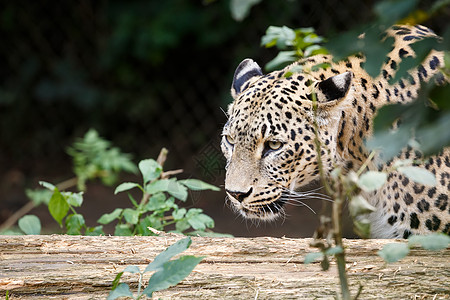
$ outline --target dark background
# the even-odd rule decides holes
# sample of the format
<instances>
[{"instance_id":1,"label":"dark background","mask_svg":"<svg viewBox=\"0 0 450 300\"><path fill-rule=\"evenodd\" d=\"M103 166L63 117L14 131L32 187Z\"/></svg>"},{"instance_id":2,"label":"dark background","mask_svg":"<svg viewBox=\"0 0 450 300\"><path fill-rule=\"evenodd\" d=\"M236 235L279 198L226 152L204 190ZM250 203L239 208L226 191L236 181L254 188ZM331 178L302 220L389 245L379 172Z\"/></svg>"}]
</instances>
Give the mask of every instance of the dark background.
<instances>
[{"instance_id":1,"label":"dark background","mask_svg":"<svg viewBox=\"0 0 450 300\"><path fill-rule=\"evenodd\" d=\"M229 89L235 68L242 59L251 57L263 65L276 55L276 50L260 48L260 40L268 26L314 27L319 35L328 37L367 22L373 18L372 1L337 0L325 1L310 0L298 1L264 1L252 8L249 16L240 23L231 18L229 1L148 0L144 1L42 1L1 1L0 10L0 224L26 203L25 188L36 188L40 179L56 184L73 176L70 157L66 153L66 148L90 128L96 129L102 137L110 140L124 152L132 154L136 163L143 158L156 158L162 146L170 150L165 169L183 168L185 172L182 177L194 177L222 187L224 173L220 167L223 163L219 145L220 132L226 118L223 112L231 100ZM216 221L216 231L241 236L271 235L276 236L309 237L317 224L317 217L305 207L287 207L287 219L257 226L234 215L224 203L225 194L221 192L194 193L190 205L201 208ZM94 226L99 217L117 207L130 206L126 196L113 196L113 189L96 182L88 183L84 204L78 211L86 216L88 226ZM45 226L56 224L43 206L30 212L41 217ZM318 200L308 200L308 204L317 211L322 204ZM137 177L125 175L120 180L138 181ZM426 24L439 33L439 25Z\"/></svg>"}]
</instances>

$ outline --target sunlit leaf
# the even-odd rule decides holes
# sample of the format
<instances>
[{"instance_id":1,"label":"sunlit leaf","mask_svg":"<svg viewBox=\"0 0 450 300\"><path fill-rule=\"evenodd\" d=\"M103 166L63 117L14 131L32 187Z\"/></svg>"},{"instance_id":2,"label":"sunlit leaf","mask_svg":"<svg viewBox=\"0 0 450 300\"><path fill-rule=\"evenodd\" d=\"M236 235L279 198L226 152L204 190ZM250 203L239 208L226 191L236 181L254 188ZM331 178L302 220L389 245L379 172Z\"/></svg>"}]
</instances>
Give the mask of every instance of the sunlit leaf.
<instances>
[{"instance_id":1,"label":"sunlit leaf","mask_svg":"<svg viewBox=\"0 0 450 300\"><path fill-rule=\"evenodd\" d=\"M123 210L123 209L120 208L116 208L112 213L102 215L97 221L98 223L103 224L103 225L108 224L119 217L121 214Z\"/></svg>"},{"instance_id":2,"label":"sunlit leaf","mask_svg":"<svg viewBox=\"0 0 450 300\"><path fill-rule=\"evenodd\" d=\"M437 182L435 175L429 171L423 168L414 166L402 166L396 169L410 179L418 183L431 186L436 186Z\"/></svg>"},{"instance_id":3,"label":"sunlit leaf","mask_svg":"<svg viewBox=\"0 0 450 300\"><path fill-rule=\"evenodd\" d=\"M34 215L26 215L19 219L18 224L19 227L25 234L30 235L39 235L41 231L41 223L38 217Z\"/></svg>"},{"instance_id":4,"label":"sunlit leaf","mask_svg":"<svg viewBox=\"0 0 450 300\"><path fill-rule=\"evenodd\" d=\"M390 243L383 246L382 250L381 250L377 252L379 256L383 258L386 262L391 263L395 262L405 257L409 252L409 248L407 244L405 243Z\"/></svg>"},{"instance_id":5,"label":"sunlit leaf","mask_svg":"<svg viewBox=\"0 0 450 300\"><path fill-rule=\"evenodd\" d=\"M250 11L251 7L262 1L260 0L231 0L230 5L231 14L233 18L237 21L241 21L247 17Z\"/></svg>"},{"instance_id":6,"label":"sunlit leaf","mask_svg":"<svg viewBox=\"0 0 450 300\"><path fill-rule=\"evenodd\" d=\"M265 69L268 71L272 71L278 69L280 69L293 62L297 60L296 53L295 51L280 51L277 55L276 57L266 64Z\"/></svg>"},{"instance_id":7,"label":"sunlit leaf","mask_svg":"<svg viewBox=\"0 0 450 300\"><path fill-rule=\"evenodd\" d=\"M85 222L84 217L80 214L71 214L66 218L65 222L67 230L67 234L72 235L79 235L81 234L81 230L85 224Z\"/></svg>"},{"instance_id":8,"label":"sunlit leaf","mask_svg":"<svg viewBox=\"0 0 450 300\"><path fill-rule=\"evenodd\" d=\"M307 253L305 256L304 260L304 264L309 264L317 260L322 258L323 257L323 253L321 252L314 252L312 253Z\"/></svg>"},{"instance_id":9,"label":"sunlit leaf","mask_svg":"<svg viewBox=\"0 0 450 300\"><path fill-rule=\"evenodd\" d=\"M450 244L450 238L448 235L440 233L435 233L433 234L420 236L416 235L411 236L408 238L408 242L410 246L420 246L425 249L428 250L439 250L446 249Z\"/></svg>"},{"instance_id":10,"label":"sunlit leaf","mask_svg":"<svg viewBox=\"0 0 450 300\"><path fill-rule=\"evenodd\" d=\"M128 272L133 274L138 273L140 273L140 270L138 266L127 266L124 270L123 272Z\"/></svg>"},{"instance_id":11,"label":"sunlit leaf","mask_svg":"<svg viewBox=\"0 0 450 300\"><path fill-rule=\"evenodd\" d=\"M387 174L386 174L382 172L373 171L369 171L361 175L357 183L360 188L365 191L368 192L374 191L382 187L385 183L387 179Z\"/></svg>"},{"instance_id":12,"label":"sunlit leaf","mask_svg":"<svg viewBox=\"0 0 450 300\"><path fill-rule=\"evenodd\" d=\"M353 197L352 197L349 204L349 211L352 217L354 217L358 216L362 214L366 214L372 212L376 210L376 208L369 204L367 200L361 195L357 195Z\"/></svg>"},{"instance_id":13,"label":"sunlit leaf","mask_svg":"<svg viewBox=\"0 0 450 300\"><path fill-rule=\"evenodd\" d=\"M143 177L144 185L148 183L150 181L157 179L160 175L162 171L162 169L161 165L156 162L155 160L151 159L147 159L139 162L139 170L140 170Z\"/></svg>"},{"instance_id":14,"label":"sunlit leaf","mask_svg":"<svg viewBox=\"0 0 450 300\"><path fill-rule=\"evenodd\" d=\"M172 257L186 250L191 244L192 243L191 238L187 237L178 241L172 245L168 247L165 251L162 252L157 256L155 258L146 268L143 273L149 272L150 271L155 271L161 268L162 268L163 264L170 260Z\"/></svg>"},{"instance_id":15,"label":"sunlit leaf","mask_svg":"<svg viewBox=\"0 0 450 300\"><path fill-rule=\"evenodd\" d=\"M26 189L25 193L29 199L31 199L36 206L40 205L42 203L48 205L49 202L53 193L53 190L45 189L36 189L32 190L30 189Z\"/></svg>"},{"instance_id":16,"label":"sunlit leaf","mask_svg":"<svg viewBox=\"0 0 450 300\"><path fill-rule=\"evenodd\" d=\"M107 298L107 300L114 300L120 297L128 297L133 298L133 294L130 290L129 286L125 283L120 283L115 289L110 292Z\"/></svg>"},{"instance_id":17,"label":"sunlit leaf","mask_svg":"<svg viewBox=\"0 0 450 300\"><path fill-rule=\"evenodd\" d=\"M62 195L57 188L55 188L52 196L49 202L48 208L50 213L55 220L60 224L60 227L62 224L62 220L67 214L69 210L69 206L68 204Z\"/></svg>"},{"instance_id":18,"label":"sunlit leaf","mask_svg":"<svg viewBox=\"0 0 450 300\"><path fill-rule=\"evenodd\" d=\"M130 228L127 224L117 224L115 227L114 235L117 236L131 236L132 234L132 232Z\"/></svg>"},{"instance_id":19,"label":"sunlit leaf","mask_svg":"<svg viewBox=\"0 0 450 300\"><path fill-rule=\"evenodd\" d=\"M132 208L127 208L123 210L123 216L128 223L133 224L137 224L139 220L139 216L140 212L138 210L130 209Z\"/></svg>"},{"instance_id":20,"label":"sunlit leaf","mask_svg":"<svg viewBox=\"0 0 450 300\"><path fill-rule=\"evenodd\" d=\"M163 290L169 287L177 284L187 277L198 264L205 257L184 256L176 260L165 262L162 267L149 279L148 285L143 292L147 296L151 297L153 292Z\"/></svg>"},{"instance_id":21,"label":"sunlit leaf","mask_svg":"<svg viewBox=\"0 0 450 300\"><path fill-rule=\"evenodd\" d=\"M220 191L220 188L217 187L213 185L209 184L197 179L188 179L184 180L179 180L178 182L184 185L188 188L195 191L203 190L207 190Z\"/></svg>"},{"instance_id":22,"label":"sunlit leaf","mask_svg":"<svg viewBox=\"0 0 450 300\"><path fill-rule=\"evenodd\" d=\"M130 182L125 182L116 187L114 194L118 194L116 193L127 191L135 187L140 187L140 185L136 183Z\"/></svg>"}]
</instances>

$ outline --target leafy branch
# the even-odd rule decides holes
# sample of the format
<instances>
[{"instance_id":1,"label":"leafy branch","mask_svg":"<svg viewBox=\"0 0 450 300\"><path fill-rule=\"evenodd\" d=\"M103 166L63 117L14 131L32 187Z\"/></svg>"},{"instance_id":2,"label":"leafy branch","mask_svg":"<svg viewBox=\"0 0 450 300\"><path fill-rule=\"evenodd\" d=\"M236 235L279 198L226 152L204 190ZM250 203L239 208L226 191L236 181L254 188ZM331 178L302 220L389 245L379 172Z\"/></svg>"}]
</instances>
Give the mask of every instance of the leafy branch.
<instances>
[{"instance_id":1,"label":"leafy branch","mask_svg":"<svg viewBox=\"0 0 450 300\"><path fill-rule=\"evenodd\" d=\"M142 272L138 266L127 266L122 272L118 273L113 282L112 289L106 300L113 300L121 297L125 297L135 299L141 299L144 295L151 298L154 292L166 289L179 283L190 274L195 267L204 257L188 256L182 256L172 261L171 258L179 254L188 248L191 244L191 238L188 237L178 241L174 244L170 246L163 252L158 255ZM138 275L138 286L137 295L135 296L127 283L119 283L122 277L125 272ZM143 278L144 274L149 272L155 272L150 278L147 286L141 291L143 287Z\"/></svg>"}]
</instances>

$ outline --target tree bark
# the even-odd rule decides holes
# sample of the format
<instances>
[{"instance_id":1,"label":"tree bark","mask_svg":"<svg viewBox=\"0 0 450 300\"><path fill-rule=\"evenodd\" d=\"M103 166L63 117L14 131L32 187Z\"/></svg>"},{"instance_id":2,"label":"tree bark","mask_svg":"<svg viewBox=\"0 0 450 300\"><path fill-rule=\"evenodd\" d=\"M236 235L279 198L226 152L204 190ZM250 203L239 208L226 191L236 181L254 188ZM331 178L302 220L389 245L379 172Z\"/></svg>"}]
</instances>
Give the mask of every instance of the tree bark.
<instances>
[{"instance_id":1,"label":"tree bark","mask_svg":"<svg viewBox=\"0 0 450 300\"><path fill-rule=\"evenodd\" d=\"M11 299L105 299L110 290L112 279L128 265L137 265L142 269L167 247L183 237L168 234L160 237L98 237L55 235L43 236L0 236L0 296L4 296L8 290ZM172 299L188 298L203 299L334 299L339 290L339 283L335 264L332 259L330 271L322 271L319 263L303 264L304 254L318 251L309 246L310 239L269 238L216 238L194 237L191 247L181 255L207 256L180 285L155 293L155 298ZM350 287L353 296L361 284L363 288L360 299L450 299L450 250L432 251L413 249L407 257L396 263L386 264L377 254L384 244L396 241L390 240L344 240ZM122 279L136 291L138 277L134 274L125 273ZM143 277L146 285L151 273Z\"/></svg>"}]
</instances>

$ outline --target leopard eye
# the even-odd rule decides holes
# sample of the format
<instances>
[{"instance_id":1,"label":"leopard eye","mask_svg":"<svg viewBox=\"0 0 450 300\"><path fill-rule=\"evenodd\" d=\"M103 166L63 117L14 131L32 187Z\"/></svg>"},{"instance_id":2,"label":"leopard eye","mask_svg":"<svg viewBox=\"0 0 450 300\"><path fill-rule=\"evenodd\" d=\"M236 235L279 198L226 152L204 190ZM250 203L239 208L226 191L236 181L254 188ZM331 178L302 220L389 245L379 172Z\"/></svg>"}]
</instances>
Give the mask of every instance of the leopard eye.
<instances>
[{"instance_id":1,"label":"leopard eye","mask_svg":"<svg viewBox=\"0 0 450 300\"><path fill-rule=\"evenodd\" d=\"M229 135L226 135L224 136L226 141L229 145L234 146L235 142L233 138Z\"/></svg>"},{"instance_id":2,"label":"leopard eye","mask_svg":"<svg viewBox=\"0 0 450 300\"><path fill-rule=\"evenodd\" d=\"M280 149L283 144L281 142L277 141L269 141L268 140L267 145L271 150L276 150Z\"/></svg>"},{"instance_id":3,"label":"leopard eye","mask_svg":"<svg viewBox=\"0 0 450 300\"><path fill-rule=\"evenodd\" d=\"M279 150L283 146L283 142L272 140L274 141L266 141L264 145L264 150L263 148L262 156L263 158L267 156L270 153Z\"/></svg>"}]
</instances>

